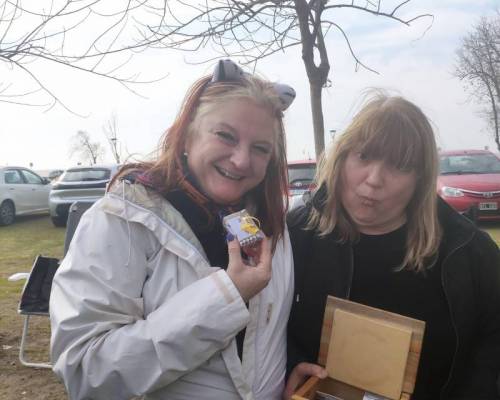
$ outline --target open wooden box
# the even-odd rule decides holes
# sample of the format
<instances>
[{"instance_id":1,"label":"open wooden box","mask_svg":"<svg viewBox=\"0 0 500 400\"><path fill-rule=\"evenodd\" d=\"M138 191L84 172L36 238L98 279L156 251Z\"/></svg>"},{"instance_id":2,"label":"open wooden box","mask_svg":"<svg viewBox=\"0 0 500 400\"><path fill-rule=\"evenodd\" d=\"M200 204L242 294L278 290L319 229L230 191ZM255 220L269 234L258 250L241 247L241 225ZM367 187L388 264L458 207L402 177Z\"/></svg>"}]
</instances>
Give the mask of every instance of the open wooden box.
<instances>
[{"instance_id":1,"label":"open wooden box","mask_svg":"<svg viewBox=\"0 0 500 400\"><path fill-rule=\"evenodd\" d=\"M318 363L327 369L329 377L325 379L311 377L305 383L292 397L293 400L315 400L320 392L331 395L343 400L362 400L371 393L378 399L410 400L414 389L422 345L425 323L421 321L335 297L329 296L326 304L318 359Z\"/></svg>"}]
</instances>

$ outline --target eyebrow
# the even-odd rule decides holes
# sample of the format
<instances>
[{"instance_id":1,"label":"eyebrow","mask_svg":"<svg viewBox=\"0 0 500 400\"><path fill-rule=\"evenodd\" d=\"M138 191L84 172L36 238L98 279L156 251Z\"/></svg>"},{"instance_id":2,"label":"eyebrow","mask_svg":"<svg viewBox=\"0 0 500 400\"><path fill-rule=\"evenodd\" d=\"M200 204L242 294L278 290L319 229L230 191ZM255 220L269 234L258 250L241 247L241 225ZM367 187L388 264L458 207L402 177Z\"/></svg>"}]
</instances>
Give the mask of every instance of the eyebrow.
<instances>
[{"instance_id":1,"label":"eyebrow","mask_svg":"<svg viewBox=\"0 0 500 400\"><path fill-rule=\"evenodd\" d=\"M233 132L236 132L236 129L231 125L227 123L223 122L218 122L213 126L218 128L221 127L225 129L227 129Z\"/></svg>"}]
</instances>

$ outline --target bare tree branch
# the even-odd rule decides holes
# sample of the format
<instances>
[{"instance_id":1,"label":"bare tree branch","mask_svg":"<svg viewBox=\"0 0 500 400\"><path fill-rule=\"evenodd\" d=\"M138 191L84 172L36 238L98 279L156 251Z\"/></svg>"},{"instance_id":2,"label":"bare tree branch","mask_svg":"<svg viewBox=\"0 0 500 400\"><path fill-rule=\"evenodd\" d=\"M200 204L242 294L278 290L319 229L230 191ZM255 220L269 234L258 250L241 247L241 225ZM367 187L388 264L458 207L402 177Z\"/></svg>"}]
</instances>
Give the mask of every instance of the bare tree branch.
<instances>
[{"instance_id":1,"label":"bare tree branch","mask_svg":"<svg viewBox=\"0 0 500 400\"><path fill-rule=\"evenodd\" d=\"M43 79L35 74L30 64L35 60L53 64L88 73L100 78L110 78L135 93L134 85L159 79L140 80L140 75L123 72L134 56L147 49L173 49L194 53L210 45L224 56L239 57L244 63L256 66L257 62L278 52L282 52L301 44L302 56L310 85L316 152L318 156L324 147L324 131L321 98L322 89L329 83L330 63L326 35L338 31L346 42L356 65L373 72L357 55L339 18L338 9L345 9L385 18L407 26L419 19L432 16L428 14L400 17L400 10L412 0L402 0L393 7L383 7L382 0L206 0L116 0L111 2L102 0L38 0L34 2L18 0L0 0L0 61L25 74L37 89L42 89L51 100L50 107L63 103L58 94L44 84ZM9 82L2 76L1 84Z\"/></svg>"},{"instance_id":2,"label":"bare tree branch","mask_svg":"<svg viewBox=\"0 0 500 400\"><path fill-rule=\"evenodd\" d=\"M156 12L158 0L118 0L111 2L100 0L39 0L35 2L18 0L0 0L0 63L12 67L11 74L2 74L0 84L7 84L19 81L19 73L27 78L21 82L30 89L21 89L17 92L26 98L21 104L44 105L49 104L49 109L59 104L69 111L73 112L54 90L44 83L41 75L33 67L33 62L53 63L67 68L89 73L100 78L110 78L132 93L139 94L134 88L139 84L155 82L165 77L163 76L140 80L140 73L126 75L125 68L137 53L156 43L155 39L143 35L145 25L152 14ZM49 102L32 101L30 95L35 92L39 94L38 89L48 98ZM0 92L0 101L9 102L9 97L3 97ZM103 62L109 58L110 62Z\"/></svg>"},{"instance_id":3,"label":"bare tree branch","mask_svg":"<svg viewBox=\"0 0 500 400\"><path fill-rule=\"evenodd\" d=\"M328 0L206 0L200 3L195 3L182 0L163 2L161 21L158 25L144 25L143 38L150 40L152 46L191 52L195 52L211 44L223 54L241 58L243 63L255 65L260 60L298 45L302 47L302 57L310 85L316 152L318 157L324 147L324 127L321 100L322 89L329 84L330 62L326 36L333 31L332 27L342 35L357 66L376 72L360 60L352 46L336 11L342 8L386 18L407 26L422 18L433 19L429 13L408 17L400 17L399 12L412 0L403 0L389 9L383 8L381 0L348 0L344 2Z\"/></svg>"},{"instance_id":4,"label":"bare tree branch","mask_svg":"<svg viewBox=\"0 0 500 400\"><path fill-rule=\"evenodd\" d=\"M483 17L475 26L472 31L463 38L461 46L457 51L457 63L455 68L454 75L462 80L466 89L475 101L484 107L480 114L492 128L492 136L500 152L500 48L500 12L489 18Z\"/></svg>"}]
</instances>

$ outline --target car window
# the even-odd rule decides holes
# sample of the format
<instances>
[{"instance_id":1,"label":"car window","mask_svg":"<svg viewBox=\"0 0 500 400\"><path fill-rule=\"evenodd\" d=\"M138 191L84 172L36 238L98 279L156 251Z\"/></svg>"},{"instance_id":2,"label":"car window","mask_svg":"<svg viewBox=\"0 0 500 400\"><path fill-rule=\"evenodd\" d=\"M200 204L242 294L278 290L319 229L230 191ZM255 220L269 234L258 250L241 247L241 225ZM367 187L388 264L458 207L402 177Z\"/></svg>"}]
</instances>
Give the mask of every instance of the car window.
<instances>
[{"instance_id":1,"label":"car window","mask_svg":"<svg viewBox=\"0 0 500 400\"><path fill-rule=\"evenodd\" d=\"M26 181L30 184L43 184L42 179L37 175L31 172L26 170L22 170L22 173L26 179Z\"/></svg>"},{"instance_id":2,"label":"car window","mask_svg":"<svg viewBox=\"0 0 500 400\"><path fill-rule=\"evenodd\" d=\"M305 165L289 166L288 171L288 175L289 185L302 185L311 183L314 179L315 173L315 169L316 171L315 165L311 164L309 165Z\"/></svg>"},{"instance_id":3,"label":"car window","mask_svg":"<svg viewBox=\"0 0 500 400\"><path fill-rule=\"evenodd\" d=\"M448 155L440 157L440 173L444 175L449 174L477 174L500 173L500 160L492 154L466 154L462 155Z\"/></svg>"},{"instance_id":4,"label":"car window","mask_svg":"<svg viewBox=\"0 0 500 400\"><path fill-rule=\"evenodd\" d=\"M110 177L110 170L105 168L99 168L91 169L87 168L83 169L74 169L66 171L61 177L59 181L62 182L72 182L91 181L95 181L108 180Z\"/></svg>"},{"instance_id":5,"label":"car window","mask_svg":"<svg viewBox=\"0 0 500 400\"><path fill-rule=\"evenodd\" d=\"M4 173L4 177L5 183L10 184L20 184L24 183L23 179L18 170L6 170Z\"/></svg>"}]
</instances>

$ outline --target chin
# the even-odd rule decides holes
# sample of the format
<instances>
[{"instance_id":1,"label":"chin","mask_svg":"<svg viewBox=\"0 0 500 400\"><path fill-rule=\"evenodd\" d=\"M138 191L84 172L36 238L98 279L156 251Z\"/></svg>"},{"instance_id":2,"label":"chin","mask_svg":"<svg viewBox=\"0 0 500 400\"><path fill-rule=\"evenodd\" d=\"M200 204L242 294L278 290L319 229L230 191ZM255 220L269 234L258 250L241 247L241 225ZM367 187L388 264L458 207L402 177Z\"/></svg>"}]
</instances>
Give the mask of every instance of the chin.
<instances>
[{"instance_id":1,"label":"chin","mask_svg":"<svg viewBox=\"0 0 500 400\"><path fill-rule=\"evenodd\" d=\"M229 205L239 203L242 197L237 194L227 195L229 194L222 194L216 195L218 194L213 194L210 196L212 200L219 204L224 205Z\"/></svg>"}]
</instances>

